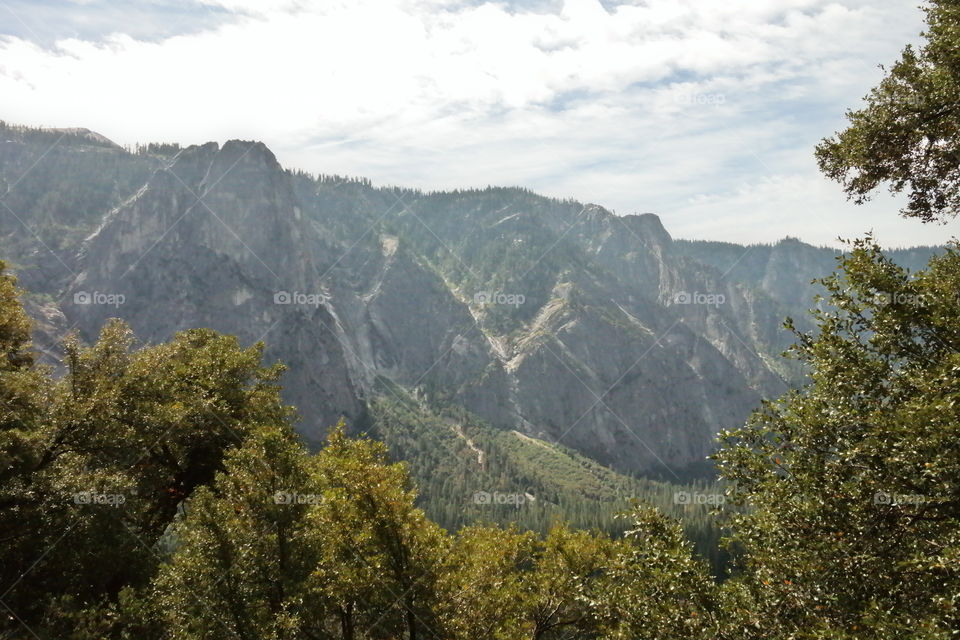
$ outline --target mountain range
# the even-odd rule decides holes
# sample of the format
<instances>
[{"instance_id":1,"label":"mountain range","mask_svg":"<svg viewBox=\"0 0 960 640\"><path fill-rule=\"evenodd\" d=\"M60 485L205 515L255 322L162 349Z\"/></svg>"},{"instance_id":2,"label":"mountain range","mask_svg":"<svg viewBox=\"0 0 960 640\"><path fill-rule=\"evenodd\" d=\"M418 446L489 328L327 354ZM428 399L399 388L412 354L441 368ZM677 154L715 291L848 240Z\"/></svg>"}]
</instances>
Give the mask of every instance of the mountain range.
<instances>
[{"instance_id":1,"label":"mountain range","mask_svg":"<svg viewBox=\"0 0 960 640\"><path fill-rule=\"evenodd\" d=\"M617 215L597 204L543 197L523 188L492 188L439 192L373 186L369 180L286 170L263 143L237 140L186 147L154 143L128 150L86 129L36 130L0 123L0 254L16 273L35 324L35 346L54 364L60 339L71 330L91 342L109 317L124 318L144 344L165 341L177 330L205 326L267 344L267 359L285 362L284 393L301 415L300 430L307 442L320 444L328 427L343 418L352 428L378 434L411 458L423 457L412 443L412 414L493 484L491 453L476 443L485 441L518 468L537 450L559 455L570 469L592 468L591 474L685 482L710 477L707 461L716 432L740 424L762 399L775 397L800 381L798 365L779 357L793 338L781 325L788 315L804 328L818 287L811 281L830 274L838 251L791 240L753 246L673 239L655 214ZM912 270L924 265L936 247L891 251L891 258ZM421 476L441 483L439 471L421 470Z\"/></svg>"}]
</instances>

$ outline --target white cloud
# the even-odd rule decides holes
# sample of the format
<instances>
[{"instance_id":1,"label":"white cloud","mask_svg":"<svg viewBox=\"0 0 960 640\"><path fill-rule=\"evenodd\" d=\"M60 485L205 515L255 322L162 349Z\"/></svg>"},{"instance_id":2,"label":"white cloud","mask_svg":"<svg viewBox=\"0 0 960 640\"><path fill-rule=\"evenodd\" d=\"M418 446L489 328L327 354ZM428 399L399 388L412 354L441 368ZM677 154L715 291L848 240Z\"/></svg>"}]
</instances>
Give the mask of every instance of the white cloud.
<instances>
[{"instance_id":1,"label":"white cloud","mask_svg":"<svg viewBox=\"0 0 960 640\"><path fill-rule=\"evenodd\" d=\"M286 164L319 171L365 175L377 181L433 188L518 183L553 194L598 202L624 212L657 210L675 235L717 233L726 239L773 240L787 233L817 241L837 235L831 227L839 219L867 222L882 217L896 221L894 206L884 215L857 211L809 168L815 139L842 126L842 114L880 77L875 64L891 61L922 26L920 11L893 1L868 3L861 0L637 0L603 8L598 0L562 0L554 10L451 0L328 0L308 1L203 0L234 13L230 20L197 32L148 41L125 35L124 21L117 20L115 35L94 40L66 39L51 47L14 37L0 39L0 85L5 119L29 124L90 127L118 141L174 140L186 143L238 137L263 139ZM811 192L822 214L808 216L801 232L778 212L803 210ZM929 240L931 232L911 222L890 243ZM734 235L733 213L758 222Z\"/></svg>"},{"instance_id":2,"label":"white cloud","mask_svg":"<svg viewBox=\"0 0 960 640\"><path fill-rule=\"evenodd\" d=\"M837 238L851 239L872 231L877 240L886 246L897 247L913 246L917 244L938 244L960 234L960 226L955 222L945 225L925 225L898 217L895 212L904 202L883 192L865 206L845 208L835 206L844 197L839 187L821 179L811 167L810 172L766 177L742 185L732 193L699 195L679 204L663 217L664 224L678 237L743 242L768 241L769 235L764 231L775 226L781 235L797 237L816 245L838 245Z\"/></svg>"}]
</instances>

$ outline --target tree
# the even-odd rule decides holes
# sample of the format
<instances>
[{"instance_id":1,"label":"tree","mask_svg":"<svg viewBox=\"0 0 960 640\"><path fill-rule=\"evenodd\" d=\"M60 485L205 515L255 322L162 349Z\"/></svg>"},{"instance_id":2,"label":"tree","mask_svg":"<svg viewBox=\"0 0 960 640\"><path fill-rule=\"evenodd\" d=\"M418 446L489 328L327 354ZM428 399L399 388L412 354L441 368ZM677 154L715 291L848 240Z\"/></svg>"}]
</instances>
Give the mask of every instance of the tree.
<instances>
[{"instance_id":1,"label":"tree","mask_svg":"<svg viewBox=\"0 0 960 640\"><path fill-rule=\"evenodd\" d=\"M440 554L447 548L447 536L415 508L404 465L387 463L382 443L345 437L342 425L331 432L326 449L311 457L287 424L259 426L240 448L228 452L224 470L210 487L201 487L185 505L185 516L174 527L175 550L170 561L163 564L152 590L140 597L164 634L173 640L201 637L280 640L298 638L442 638L436 594Z\"/></svg>"},{"instance_id":2,"label":"tree","mask_svg":"<svg viewBox=\"0 0 960 640\"><path fill-rule=\"evenodd\" d=\"M136 350L130 329L117 320L106 325L95 345L87 348L71 337L65 343L66 374L57 381L35 364L29 350L29 323L19 303L13 279L0 273L0 421L0 551L0 594L15 616L32 626L39 624L66 637L96 637L112 624L105 615L126 588L145 587L156 569L155 548L183 502L221 468L224 451L241 443L256 425L288 423L292 413L281 404L275 380L283 369L261 365L262 344L243 350L234 338L203 329L180 333L169 343Z\"/></svg>"},{"instance_id":3,"label":"tree","mask_svg":"<svg viewBox=\"0 0 960 640\"><path fill-rule=\"evenodd\" d=\"M866 98L866 107L848 112L849 128L818 144L816 153L821 171L830 178L841 183L849 197L859 204L869 199L870 193L883 183L888 183L892 192L908 191L909 201L901 214L927 221L946 221L960 213L960 3L955 0L932 0L926 10L928 26L925 43L919 50L907 45L900 59Z\"/></svg>"},{"instance_id":4,"label":"tree","mask_svg":"<svg viewBox=\"0 0 960 640\"><path fill-rule=\"evenodd\" d=\"M152 608L170 640L197 638L267 640L326 637L327 608L311 587L311 577L318 562L316 550L311 546L307 513L322 490L311 473L309 457L299 440L283 424L259 426L241 447L228 453L223 470L210 487L200 488L185 506L186 515L175 525L176 552L161 568L152 593Z\"/></svg>"},{"instance_id":5,"label":"tree","mask_svg":"<svg viewBox=\"0 0 960 640\"><path fill-rule=\"evenodd\" d=\"M838 272L824 280L831 305L816 314L818 332L799 335L794 354L811 367L810 383L759 410L744 427L723 434L718 459L722 475L733 485L733 502L750 507L734 518L735 542L744 549L743 574L726 585L737 604L745 638L947 638L960 627L960 369L960 253L955 245L932 260L926 270L910 275L884 257L871 239L856 241Z\"/></svg>"},{"instance_id":6,"label":"tree","mask_svg":"<svg viewBox=\"0 0 960 640\"><path fill-rule=\"evenodd\" d=\"M440 581L440 613L443 627L451 638L466 640L485 638L500 640L529 637L531 624L524 616L524 574L532 568L537 539L533 533L520 531L515 528L502 529L495 526L475 525L459 530L450 552L445 558Z\"/></svg>"},{"instance_id":7,"label":"tree","mask_svg":"<svg viewBox=\"0 0 960 640\"><path fill-rule=\"evenodd\" d=\"M682 526L651 507L637 506L630 516L635 525L616 548L614 559L606 573L599 608L603 613L605 638L655 638L659 640L706 639L719 637L721 625L718 608L719 592L705 561L695 556L690 542L684 535Z\"/></svg>"},{"instance_id":8,"label":"tree","mask_svg":"<svg viewBox=\"0 0 960 640\"><path fill-rule=\"evenodd\" d=\"M34 358L30 348L30 321L17 298L21 292L16 288L16 279L6 273L6 265L0 260L0 514L15 505L18 499L11 485L33 465L38 448L34 436L42 404L43 374L34 367Z\"/></svg>"},{"instance_id":9,"label":"tree","mask_svg":"<svg viewBox=\"0 0 960 640\"><path fill-rule=\"evenodd\" d=\"M597 604L602 596L603 579L611 564L614 553L614 545L606 536L573 530L560 523L551 529L544 540L537 545L533 569L524 580L523 597L524 616L530 626L530 639L535 640L549 640L567 638L598 638L601 622Z\"/></svg>"},{"instance_id":10,"label":"tree","mask_svg":"<svg viewBox=\"0 0 960 640\"><path fill-rule=\"evenodd\" d=\"M437 612L437 585L442 559L450 542L444 531L431 521L415 506L416 492L410 488L406 466L401 463L389 464L384 443L362 438L347 438L342 423L329 434L327 444L317 457L317 474L325 487L324 500L311 514L315 548L320 549L321 559L316 574L318 589L337 606L345 639L369 634L373 637L394 637L404 634L411 640L442 637Z\"/></svg>"}]
</instances>

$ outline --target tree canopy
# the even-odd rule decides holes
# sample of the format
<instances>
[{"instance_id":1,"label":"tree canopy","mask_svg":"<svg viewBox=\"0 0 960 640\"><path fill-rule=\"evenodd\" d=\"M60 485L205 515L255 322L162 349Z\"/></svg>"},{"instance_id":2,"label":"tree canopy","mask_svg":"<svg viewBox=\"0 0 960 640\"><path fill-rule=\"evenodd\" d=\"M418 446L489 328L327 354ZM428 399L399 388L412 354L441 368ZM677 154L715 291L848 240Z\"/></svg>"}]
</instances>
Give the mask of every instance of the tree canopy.
<instances>
[{"instance_id":1,"label":"tree canopy","mask_svg":"<svg viewBox=\"0 0 960 640\"><path fill-rule=\"evenodd\" d=\"M887 184L893 193L907 192L908 203L902 210L902 215L928 221L948 221L960 213L960 3L955 0L932 0L925 8L928 27L922 47L906 46L899 61L886 71L885 78L865 97L865 107L848 111L848 128L821 142L815 150L820 168L826 176L841 183L849 197L859 204L867 200L880 185Z\"/></svg>"}]
</instances>

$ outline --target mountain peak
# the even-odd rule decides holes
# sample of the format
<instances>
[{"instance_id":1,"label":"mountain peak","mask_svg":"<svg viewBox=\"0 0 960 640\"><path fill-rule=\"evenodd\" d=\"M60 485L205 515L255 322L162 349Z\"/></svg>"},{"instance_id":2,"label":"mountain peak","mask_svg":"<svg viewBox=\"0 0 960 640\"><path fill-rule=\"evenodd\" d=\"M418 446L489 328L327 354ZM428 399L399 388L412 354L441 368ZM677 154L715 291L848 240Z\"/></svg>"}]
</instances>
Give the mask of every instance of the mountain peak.
<instances>
[{"instance_id":1,"label":"mountain peak","mask_svg":"<svg viewBox=\"0 0 960 640\"><path fill-rule=\"evenodd\" d=\"M672 238L664 226L659 216L652 213L644 213L640 214L630 214L621 217L627 225L641 237L652 237L659 245L666 245L672 242Z\"/></svg>"},{"instance_id":2,"label":"mountain peak","mask_svg":"<svg viewBox=\"0 0 960 640\"><path fill-rule=\"evenodd\" d=\"M274 168L281 169L280 165L272 151L262 141L248 141L236 139L226 141L220 151L220 156L225 160L232 162L239 162L248 159L253 163L258 164L265 164Z\"/></svg>"}]
</instances>

